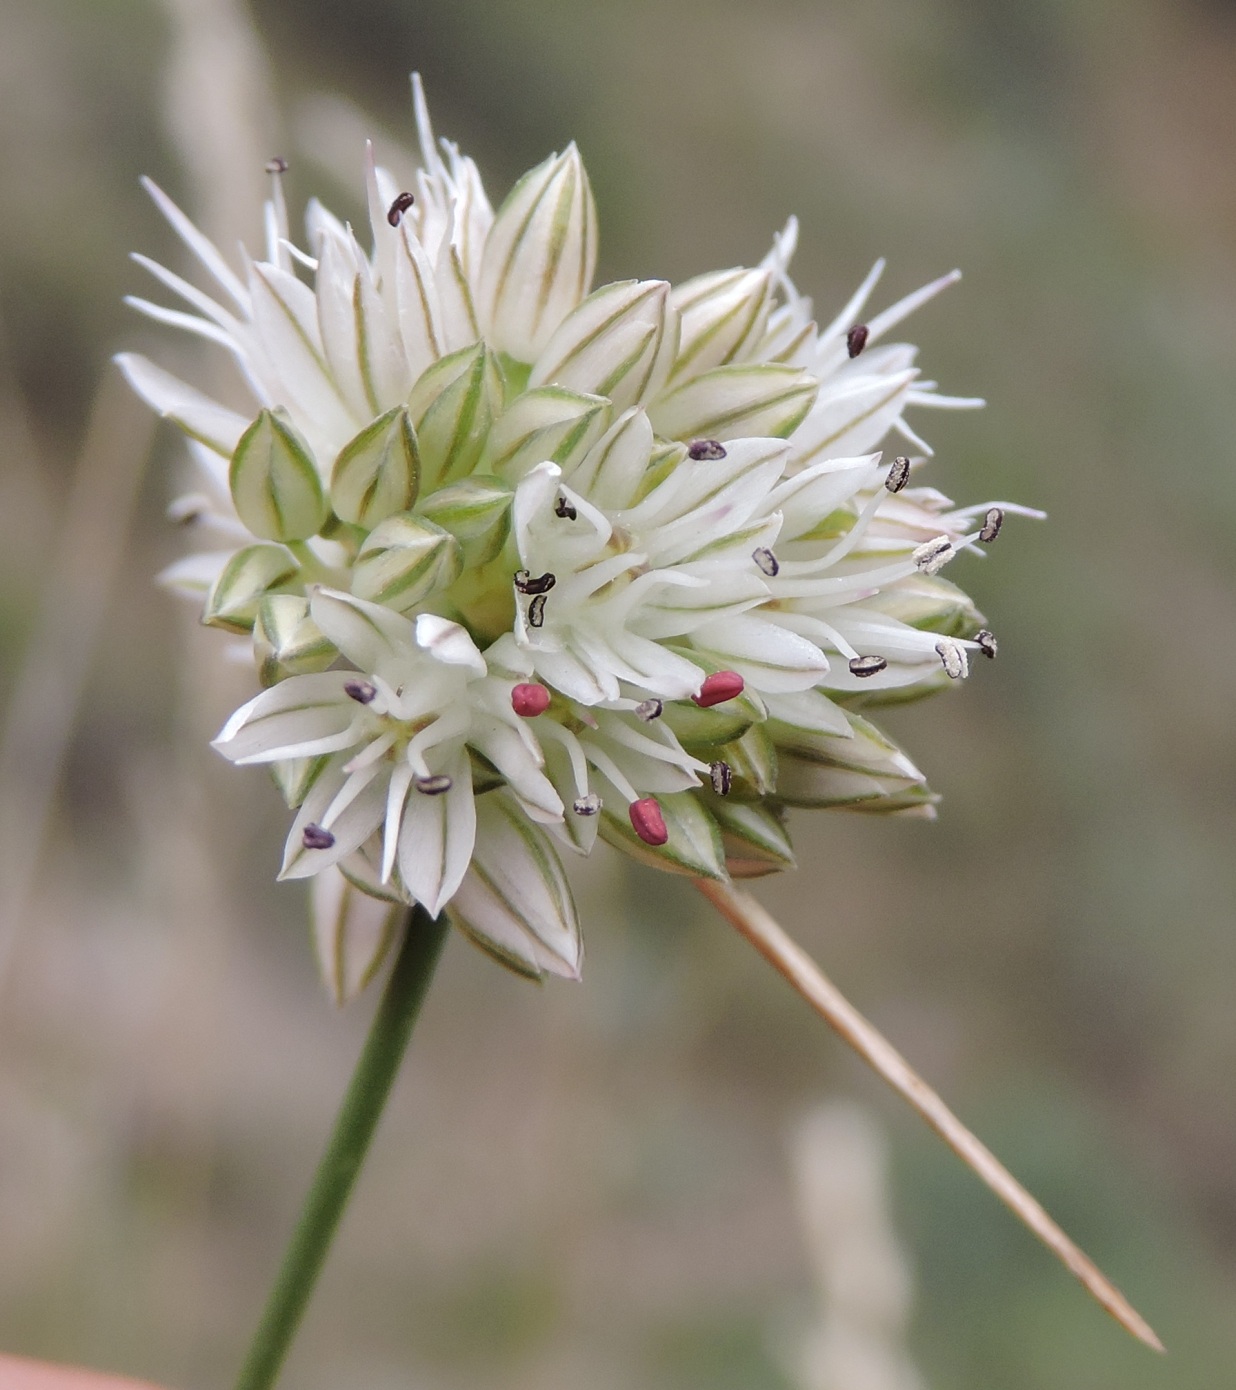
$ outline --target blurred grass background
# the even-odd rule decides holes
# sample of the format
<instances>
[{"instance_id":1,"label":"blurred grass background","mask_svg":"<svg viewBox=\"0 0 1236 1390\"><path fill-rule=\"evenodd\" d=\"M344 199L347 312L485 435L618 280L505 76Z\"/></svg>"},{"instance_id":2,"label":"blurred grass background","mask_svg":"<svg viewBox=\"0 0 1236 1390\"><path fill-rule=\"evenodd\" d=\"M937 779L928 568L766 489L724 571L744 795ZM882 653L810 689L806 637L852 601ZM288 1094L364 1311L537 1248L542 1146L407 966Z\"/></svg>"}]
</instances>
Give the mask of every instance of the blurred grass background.
<instances>
[{"instance_id":1,"label":"blurred grass background","mask_svg":"<svg viewBox=\"0 0 1236 1390\"><path fill-rule=\"evenodd\" d=\"M29 867L0 997L0 1345L198 1389L225 1383L237 1363L364 1030L368 1002L335 1015L315 980L299 888L271 884L284 821L262 774L225 771L206 744L249 680L150 580L183 544L162 519L180 452L162 429L126 531L126 464L145 451L143 408L101 390L117 348L189 354L119 304L147 287L128 250L181 262L136 177L150 172L220 236L256 242L261 159L287 153L291 191L356 213L360 166L341 101L393 158L410 138L406 72L423 71L437 127L477 157L491 194L571 137L581 143L602 213L602 276L666 276L758 259L790 211L804 222L795 278L826 313L883 253L888 299L959 263L967 278L910 324L928 376L991 403L981 415L917 417L938 452L933 481L957 498L1010 497L1048 508L1049 524L1011 523L989 562L961 574L1000 635L1001 657L961 691L890 720L946 799L936 826L800 814L794 828L802 868L758 890L782 920L1129 1293L1170 1345L1164 1361L1129 1343L952 1158L869 1079L794 996L680 885L601 861L581 883L589 956L583 985L529 988L453 942L394 1103L287 1374L288 1386L788 1390L817 1301L786 1141L802 1114L828 1095L858 1098L891 1130L894 1219L919 1276L909 1351L936 1390L1216 1390L1236 1366L1235 780L1236 8L1170 0L874 0L867 4L609 1L317 0L5 0L0 55L0 694L11 701L25 663L45 659L0 788L11 887ZM76 668L84 691L59 775L52 732ZM47 836L34 854L38 788L56 789ZM101 643L92 650L90 605L106 603ZM108 590L109 536L124 550Z\"/></svg>"}]
</instances>

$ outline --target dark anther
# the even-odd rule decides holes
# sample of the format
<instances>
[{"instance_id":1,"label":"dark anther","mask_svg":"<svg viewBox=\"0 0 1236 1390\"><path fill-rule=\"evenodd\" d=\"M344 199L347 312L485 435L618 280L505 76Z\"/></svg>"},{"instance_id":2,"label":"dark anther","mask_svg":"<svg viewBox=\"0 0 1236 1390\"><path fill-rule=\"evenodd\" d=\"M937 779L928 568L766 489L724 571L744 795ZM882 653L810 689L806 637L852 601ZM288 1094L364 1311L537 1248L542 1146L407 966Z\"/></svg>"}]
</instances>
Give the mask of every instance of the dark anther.
<instances>
[{"instance_id":1,"label":"dark anther","mask_svg":"<svg viewBox=\"0 0 1236 1390\"><path fill-rule=\"evenodd\" d=\"M960 679L966 675L966 660L963 648L950 639L945 638L936 644L935 649L949 678L955 680Z\"/></svg>"},{"instance_id":2,"label":"dark anther","mask_svg":"<svg viewBox=\"0 0 1236 1390\"><path fill-rule=\"evenodd\" d=\"M387 213L387 221L391 227L398 227L403 215L414 203L414 194L405 191L398 194L392 202Z\"/></svg>"},{"instance_id":3,"label":"dark anther","mask_svg":"<svg viewBox=\"0 0 1236 1390\"><path fill-rule=\"evenodd\" d=\"M287 172L289 168L288 160L281 156L276 156L268 160L265 166L265 170L268 174L275 175L281 175Z\"/></svg>"},{"instance_id":4,"label":"dark anther","mask_svg":"<svg viewBox=\"0 0 1236 1390\"><path fill-rule=\"evenodd\" d=\"M359 703L367 705L373 701L377 693L377 687L368 680L358 679L345 681L343 689L348 696Z\"/></svg>"},{"instance_id":5,"label":"dark anther","mask_svg":"<svg viewBox=\"0 0 1236 1390\"><path fill-rule=\"evenodd\" d=\"M711 439L695 439L688 445L688 456L694 460L718 460L726 457L726 450L719 441Z\"/></svg>"},{"instance_id":6,"label":"dark anther","mask_svg":"<svg viewBox=\"0 0 1236 1390\"><path fill-rule=\"evenodd\" d=\"M416 776L413 780L417 792L428 795L440 795L450 790L453 784L452 779L443 773L426 777Z\"/></svg>"},{"instance_id":7,"label":"dark anther","mask_svg":"<svg viewBox=\"0 0 1236 1390\"><path fill-rule=\"evenodd\" d=\"M548 572L538 577L533 577L528 570L518 570L514 577L514 583L517 590L523 595L543 595L549 592L556 583L556 576Z\"/></svg>"},{"instance_id":8,"label":"dark anther","mask_svg":"<svg viewBox=\"0 0 1236 1390\"><path fill-rule=\"evenodd\" d=\"M767 577L776 577L779 572L779 563L771 550L765 547L761 547L752 552L752 559L757 566Z\"/></svg>"},{"instance_id":9,"label":"dark anther","mask_svg":"<svg viewBox=\"0 0 1236 1390\"><path fill-rule=\"evenodd\" d=\"M989 659L995 659L998 651L998 645L996 637L990 630L982 629L975 634L975 639L984 655Z\"/></svg>"},{"instance_id":10,"label":"dark anther","mask_svg":"<svg viewBox=\"0 0 1236 1390\"><path fill-rule=\"evenodd\" d=\"M999 507L992 507L986 513L985 522L979 533L978 539L985 544L991 544L999 535L1004 521L1004 513Z\"/></svg>"},{"instance_id":11,"label":"dark anther","mask_svg":"<svg viewBox=\"0 0 1236 1390\"><path fill-rule=\"evenodd\" d=\"M719 760L711 763L710 768L710 777L712 788L716 794L724 796L729 794L732 786L732 771L728 763Z\"/></svg>"},{"instance_id":12,"label":"dark anther","mask_svg":"<svg viewBox=\"0 0 1236 1390\"><path fill-rule=\"evenodd\" d=\"M645 700L636 705L634 711L639 718L645 722L650 722L660 717L663 712L663 702L659 699L654 697Z\"/></svg>"},{"instance_id":13,"label":"dark anther","mask_svg":"<svg viewBox=\"0 0 1236 1390\"><path fill-rule=\"evenodd\" d=\"M848 664L849 671L856 677L863 678L872 676L887 668L887 659L877 655L863 655L850 660Z\"/></svg>"},{"instance_id":14,"label":"dark anther","mask_svg":"<svg viewBox=\"0 0 1236 1390\"><path fill-rule=\"evenodd\" d=\"M535 628L542 628L544 620L544 612L546 604L546 597L544 592L538 592L532 599L528 609L527 620L530 627Z\"/></svg>"},{"instance_id":15,"label":"dark anther","mask_svg":"<svg viewBox=\"0 0 1236 1390\"><path fill-rule=\"evenodd\" d=\"M596 815L600 810L602 805L601 798L595 793L589 793L573 801L573 808L575 813L581 816L590 817Z\"/></svg>"},{"instance_id":16,"label":"dark anther","mask_svg":"<svg viewBox=\"0 0 1236 1390\"><path fill-rule=\"evenodd\" d=\"M900 492L906 485L909 479L911 466L909 458L905 456L896 456L893 461L885 481L885 487L891 493Z\"/></svg>"},{"instance_id":17,"label":"dark anther","mask_svg":"<svg viewBox=\"0 0 1236 1390\"><path fill-rule=\"evenodd\" d=\"M335 836L328 830L314 823L310 823L304 826L302 833L302 842L305 848L313 850L325 850L331 848L335 843Z\"/></svg>"},{"instance_id":18,"label":"dark anther","mask_svg":"<svg viewBox=\"0 0 1236 1390\"><path fill-rule=\"evenodd\" d=\"M860 355L866 346L869 334L868 326L864 324L856 324L847 331L846 339L848 356L852 359Z\"/></svg>"},{"instance_id":19,"label":"dark anther","mask_svg":"<svg viewBox=\"0 0 1236 1390\"><path fill-rule=\"evenodd\" d=\"M556 516L563 519L574 520L577 518L577 511L574 505L570 503L565 496L559 495L556 500L554 509Z\"/></svg>"}]
</instances>

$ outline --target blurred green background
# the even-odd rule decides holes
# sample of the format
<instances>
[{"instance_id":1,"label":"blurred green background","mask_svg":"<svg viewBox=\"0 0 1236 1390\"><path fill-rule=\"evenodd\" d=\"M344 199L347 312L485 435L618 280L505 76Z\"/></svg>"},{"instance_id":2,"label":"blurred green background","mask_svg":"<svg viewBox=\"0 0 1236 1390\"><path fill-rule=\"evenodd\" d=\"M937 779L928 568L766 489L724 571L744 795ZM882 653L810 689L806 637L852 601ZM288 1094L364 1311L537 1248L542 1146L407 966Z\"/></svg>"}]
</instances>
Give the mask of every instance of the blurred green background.
<instances>
[{"instance_id":1,"label":"blurred green background","mask_svg":"<svg viewBox=\"0 0 1236 1390\"><path fill-rule=\"evenodd\" d=\"M842 1390L804 1378L799 1349L821 1317L788 1140L804 1113L829 1096L858 1099L890 1134L892 1219L918 1275L908 1351L933 1390L1213 1390L1236 1380L1236 855L1236 586L1236 7L1213 0L871 0L867 3L544 0L309 0L4 0L0 72L0 694L9 701L0 818L10 909L0 963L0 1347L136 1373L187 1390L229 1382L362 1037L370 999L337 1015L316 981L299 887L272 884L285 821L261 773L225 770L206 743L251 679L150 580L184 542L162 519L181 457L171 429L159 429L145 477L145 413L116 387L110 353L137 346L207 381L209 363L121 306L123 293L149 291L128 250L183 264L136 178L150 172L226 243L257 240L262 160L278 150L292 160L289 191L357 214L362 133L395 165L410 137L407 71L424 73L437 128L477 157L491 194L571 137L581 144L601 210L603 277L667 276L757 260L789 212L804 223L795 277L827 316L881 253L891 260L881 303L959 263L967 278L910 323L927 376L991 403L982 414L914 416L937 449L932 481L960 500L1008 497L1047 508L1049 523L1011 522L987 563L959 572L1000 635L1001 658L959 691L890 720L945 799L937 825L799 814L799 872L760 886L761 897L1132 1297L1170 1346L1161 1360L1132 1343L687 888L599 856L579 882L589 949L584 984L528 987L455 941L285 1381L290 1388Z\"/></svg>"}]
</instances>

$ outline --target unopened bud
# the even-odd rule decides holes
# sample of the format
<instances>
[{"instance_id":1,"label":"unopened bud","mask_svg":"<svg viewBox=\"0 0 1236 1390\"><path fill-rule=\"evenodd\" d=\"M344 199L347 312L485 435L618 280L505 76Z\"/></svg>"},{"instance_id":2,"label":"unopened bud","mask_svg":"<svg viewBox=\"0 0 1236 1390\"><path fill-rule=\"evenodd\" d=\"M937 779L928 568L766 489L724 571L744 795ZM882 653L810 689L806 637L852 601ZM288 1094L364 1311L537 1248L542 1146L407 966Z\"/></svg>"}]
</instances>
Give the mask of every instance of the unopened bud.
<instances>
[{"instance_id":1,"label":"unopened bud","mask_svg":"<svg viewBox=\"0 0 1236 1390\"><path fill-rule=\"evenodd\" d=\"M909 479L911 468L910 459L906 456L896 456L891 464L889 472L885 480L885 487L891 493L897 493L904 489Z\"/></svg>"},{"instance_id":2,"label":"unopened bud","mask_svg":"<svg viewBox=\"0 0 1236 1390\"><path fill-rule=\"evenodd\" d=\"M629 815L632 826L639 838L649 845L656 846L664 845L668 840L668 833L659 803L654 797L647 797L630 803Z\"/></svg>"},{"instance_id":3,"label":"unopened bud","mask_svg":"<svg viewBox=\"0 0 1236 1390\"><path fill-rule=\"evenodd\" d=\"M543 714L549 706L551 698L549 690L543 685L536 683L521 683L514 686L511 693L511 705L516 714L524 718L532 718Z\"/></svg>"},{"instance_id":4,"label":"unopened bud","mask_svg":"<svg viewBox=\"0 0 1236 1390\"><path fill-rule=\"evenodd\" d=\"M872 676L886 669L888 664L885 658L879 655L863 655L851 659L848 664L849 671L856 677L865 678Z\"/></svg>"},{"instance_id":5,"label":"unopened bud","mask_svg":"<svg viewBox=\"0 0 1236 1390\"><path fill-rule=\"evenodd\" d=\"M708 708L741 695L746 685L742 676L732 671L722 671L708 675L697 693L691 696L692 702L701 708Z\"/></svg>"}]
</instances>

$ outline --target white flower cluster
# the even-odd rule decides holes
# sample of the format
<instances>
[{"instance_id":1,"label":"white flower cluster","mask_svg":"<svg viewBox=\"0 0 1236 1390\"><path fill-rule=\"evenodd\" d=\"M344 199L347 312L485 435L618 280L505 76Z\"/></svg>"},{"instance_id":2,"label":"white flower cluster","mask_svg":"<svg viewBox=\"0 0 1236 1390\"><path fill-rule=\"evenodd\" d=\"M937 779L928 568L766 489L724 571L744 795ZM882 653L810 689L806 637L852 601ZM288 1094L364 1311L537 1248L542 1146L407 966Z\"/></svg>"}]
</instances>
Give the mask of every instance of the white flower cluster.
<instances>
[{"instance_id":1,"label":"white flower cluster","mask_svg":"<svg viewBox=\"0 0 1236 1390\"><path fill-rule=\"evenodd\" d=\"M957 277L949 275L862 322L881 264L825 329L787 276L797 228L792 220L759 267L710 273L683 283L622 281L593 290L597 219L586 171L574 145L526 174L494 213L473 162L433 136L419 82L413 84L423 166L408 192L368 158L370 249L316 201L307 208L307 253L290 240L278 161L272 161L264 256L235 270L159 189L151 195L215 284L210 294L144 257L136 258L189 309L130 301L150 316L219 343L232 354L258 406L255 419L239 416L135 354L119 359L135 390L188 434L202 488L172 509L215 538L215 548L175 564L165 578L204 603L203 622L250 638L263 691L233 714L214 744L233 763L270 763L294 815L282 876L316 876L319 941L338 995L353 993L381 959L392 901L448 912L460 928L507 964L528 973L579 974L580 931L557 849L590 852L597 835L645 862L694 876L760 875L792 864L783 807L810 805L931 816L935 799L912 762L857 711L932 691L967 673L969 654L997 650L969 598L938 573L958 551L995 538L1003 506L955 510L936 490L907 484L928 449L903 419L908 406L971 407L918 378L914 347L881 341L901 319ZM890 431L906 440L914 458L877 452Z\"/></svg>"}]
</instances>

